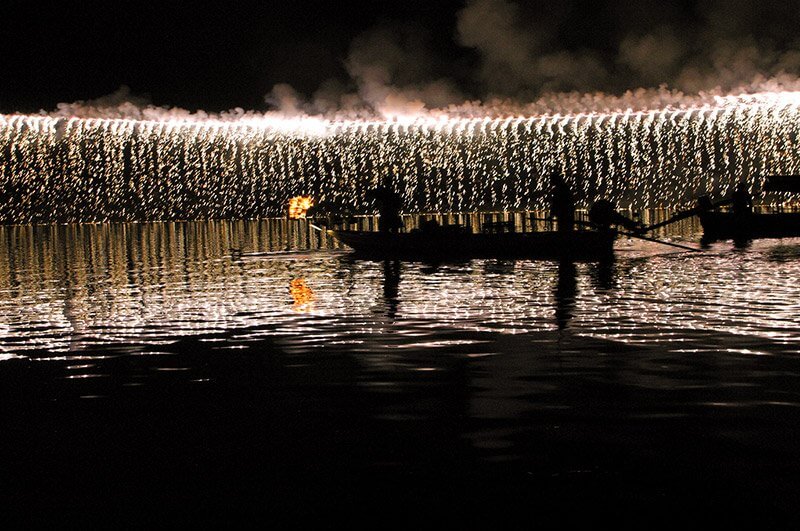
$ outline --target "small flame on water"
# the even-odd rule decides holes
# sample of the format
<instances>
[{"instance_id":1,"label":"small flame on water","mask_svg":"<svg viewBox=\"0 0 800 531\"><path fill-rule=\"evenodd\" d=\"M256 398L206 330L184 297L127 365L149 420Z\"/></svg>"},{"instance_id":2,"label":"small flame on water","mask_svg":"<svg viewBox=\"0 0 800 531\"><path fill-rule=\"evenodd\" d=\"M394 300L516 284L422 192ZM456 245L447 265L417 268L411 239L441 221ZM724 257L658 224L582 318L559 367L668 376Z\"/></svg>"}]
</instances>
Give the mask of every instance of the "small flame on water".
<instances>
[{"instance_id":1,"label":"small flame on water","mask_svg":"<svg viewBox=\"0 0 800 531\"><path fill-rule=\"evenodd\" d=\"M306 219L306 214L310 207L314 204L311 196L305 195L293 197L289 200L289 219Z\"/></svg>"}]
</instances>

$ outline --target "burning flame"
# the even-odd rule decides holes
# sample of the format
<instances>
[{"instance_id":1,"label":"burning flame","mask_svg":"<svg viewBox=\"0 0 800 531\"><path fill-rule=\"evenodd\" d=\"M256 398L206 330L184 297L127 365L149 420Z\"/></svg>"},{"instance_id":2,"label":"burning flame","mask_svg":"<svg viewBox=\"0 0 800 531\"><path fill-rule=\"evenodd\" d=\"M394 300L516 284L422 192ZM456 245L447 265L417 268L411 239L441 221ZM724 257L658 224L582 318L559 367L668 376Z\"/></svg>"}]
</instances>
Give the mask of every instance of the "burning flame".
<instances>
[{"instance_id":1,"label":"burning flame","mask_svg":"<svg viewBox=\"0 0 800 531\"><path fill-rule=\"evenodd\" d=\"M297 196L290 199L288 210L290 219L304 219L309 208L314 204L311 196Z\"/></svg>"}]
</instances>

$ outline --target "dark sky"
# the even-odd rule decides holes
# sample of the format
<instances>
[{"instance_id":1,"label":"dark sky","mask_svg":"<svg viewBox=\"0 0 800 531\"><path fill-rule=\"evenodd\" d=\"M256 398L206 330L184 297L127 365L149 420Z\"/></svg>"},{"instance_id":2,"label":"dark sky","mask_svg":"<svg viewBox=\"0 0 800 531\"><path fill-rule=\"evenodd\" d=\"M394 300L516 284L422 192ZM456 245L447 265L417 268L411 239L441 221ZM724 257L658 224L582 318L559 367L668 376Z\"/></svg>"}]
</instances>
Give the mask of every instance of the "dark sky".
<instances>
[{"instance_id":1,"label":"dark sky","mask_svg":"<svg viewBox=\"0 0 800 531\"><path fill-rule=\"evenodd\" d=\"M663 84L686 91L729 86L778 75L796 78L800 67L800 9L785 0L700 0L619 2L615 0L577 1L450 0L356 1L321 2L317 0L202 2L47 2L5 0L0 25L0 112L51 110L57 103L91 99L115 92L123 84L156 105L215 111L236 108L267 110L266 97L277 83L288 83L304 99L313 99L321 86L337 94L355 93L365 100L386 98L388 86L405 90L429 104L493 96L527 99L548 91L615 91Z\"/></svg>"},{"instance_id":2,"label":"dark sky","mask_svg":"<svg viewBox=\"0 0 800 531\"><path fill-rule=\"evenodd\" d=\"M432 0L322 2L314 0L203 2L140 1L62 2L43 7L41 2L9 0L3 8L4 19L0 24L0 111L29 111L54 107L56 103L95 98L112 92L125 83L134 94L147 94L156 105L173 105L193 109L222 110L238 106L247 109L266 109L264 97L276 83L288 82L302 92L311 93L327 78L348 79L344 64L352 38L377 24L401 21L432 28L441 28L439 48L444 54L456 53L453 32L455 13L462 2Z\"/></svg>"}]
</instances>

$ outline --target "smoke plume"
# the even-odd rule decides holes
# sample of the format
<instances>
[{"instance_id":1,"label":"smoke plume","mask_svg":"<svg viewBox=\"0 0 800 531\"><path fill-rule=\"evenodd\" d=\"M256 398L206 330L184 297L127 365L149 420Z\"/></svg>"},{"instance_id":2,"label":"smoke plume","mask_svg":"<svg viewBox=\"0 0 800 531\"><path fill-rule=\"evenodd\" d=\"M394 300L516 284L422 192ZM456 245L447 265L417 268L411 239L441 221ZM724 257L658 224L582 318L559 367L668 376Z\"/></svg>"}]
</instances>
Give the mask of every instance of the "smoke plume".
<instances>
[{"instance_id":1,"label":"smoke plume","mask_svg":"<svg viewBox=\"0 0 800 531\"><path fill-rule=\"evenodd\" d=\"M317 90L307 95L291 87L291 80L275 85L265 99L270 111L284 116L313 115L334 118L394 118L406 115L445 113L449 116L496 116L510 114L587 112L693 106L705 103L719 95L800 89L800 10L781 0L694 0L679 10L656 0L625 3L603 0L589 8L578 2L517 2L510 0L468 0L453 14L450 27L430 28L404 21L385 21L355 37L342 61L349 78L321 79ZM58 116L204 119L205 113L153 106L148 99L132 95L125 86L113 94L98 99L59 105L54 114ZM250 114L238 108L213 117L229 120ZM452 47L442 51L440 32L449 32Z\"/></svg>"}]
</instances>

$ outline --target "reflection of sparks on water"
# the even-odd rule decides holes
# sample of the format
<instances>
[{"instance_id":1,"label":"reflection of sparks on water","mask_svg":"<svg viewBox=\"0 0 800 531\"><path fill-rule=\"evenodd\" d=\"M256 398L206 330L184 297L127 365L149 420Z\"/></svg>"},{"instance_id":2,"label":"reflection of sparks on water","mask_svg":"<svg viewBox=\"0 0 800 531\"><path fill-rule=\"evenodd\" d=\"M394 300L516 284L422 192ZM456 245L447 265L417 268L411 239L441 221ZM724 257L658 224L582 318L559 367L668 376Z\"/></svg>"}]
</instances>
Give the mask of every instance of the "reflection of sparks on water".
<instances>
[{"instance_id":1,"label":"reflection of sparks on water","mask_svg":"<svg viewBox=\"0 0 800 531\"><path fill-rule=\"evenodd\" d=\"M243 344L269 337L290 337L306 346L351 345L354 352L393 357L395 345L427 344L425 348L440 348L429 342L464 339L460 332L519 334L557 330L553 312L558 306L558 264L550 261L514 261L478 260L435 268L417 263L402 263L402 282L379 262L356 260L334 253L267 253L244 260L228 258L230 248L283 250L283 243L273 248L270 239L285 233L286 221L140 224L0 226L0 361L9 360L8 354L40 359L68 361L94 360L101 351L93 347L111 344L152 347L170 344L182 337L198 336ZM800 253L769 253L776 243L757 240L746 254L720 244L701 255L678 253L642 257L629 246L608 269L592 264L576 264L575 299L569 304L571 338L585 336L622 343L661 345L673 352L675 348L720 349L712 336L738 337L732 347L761 352L766 340L794 355L800 342L800 285L786 280L800 278ZM75 354L84 348L94 349L87 358ZM491 349L478 349L474 354L491 353ZM391 299L399 306L391 311Z\"/></svg>"},{"instance_id":2,"label":"reflection of sparks on water","mask_svg":"<svg viewBox=\"0 0 800 531\"><path fill-rule=\"evenodd\" d=\"M314 292L307 284L304 278L295 278L290 281L289 290L293 300L293 310L300 312L309 312L313 310Z\"/></svg>"},{"instance_id":3,"label":"reflection of sparks on water","mask_svg":"<svg viewBox=\"0 0 800 531\"><path fill-rule=\"evenodd\" d=\"M290 219L302 219L306 218L306 214L310 207L314 205L311 196L303 195L305 196L300 196L292 197L289 201L288 213Z\"/></svg>"}]
</instances>

